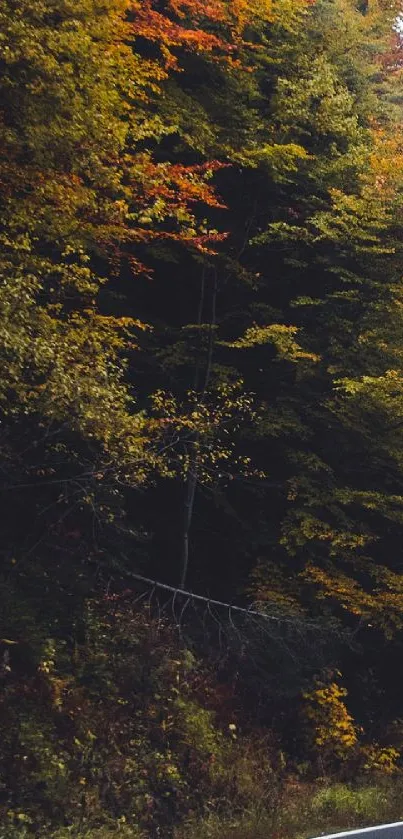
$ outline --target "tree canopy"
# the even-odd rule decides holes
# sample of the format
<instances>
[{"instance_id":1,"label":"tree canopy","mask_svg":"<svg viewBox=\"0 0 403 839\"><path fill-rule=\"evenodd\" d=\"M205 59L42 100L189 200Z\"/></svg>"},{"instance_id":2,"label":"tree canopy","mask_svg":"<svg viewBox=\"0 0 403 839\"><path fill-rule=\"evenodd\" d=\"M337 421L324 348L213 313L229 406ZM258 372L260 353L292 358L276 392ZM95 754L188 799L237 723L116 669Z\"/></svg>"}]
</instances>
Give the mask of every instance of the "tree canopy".
<instances>
[{"instance_id":1,"label":"tree canopy","mask_svg":"<svg viewBox=\"0 0 403 839\"><path fill-rule=\"evenodd\" d=\"M292 760L309 747L312 766L319 755L334 772L342 764L398 769L402 744L390 732L400 725L400 697L394 674L402 651L403 605L403 495L402 210L403 176L401 36L395 26L400 2L341 0L79 0L0 0L0 355L0 440L2 509L0 650L4 685L2 774L12 761L12 779L0 801L4 821L27 817L27 831L63 825L62 802L66 795L98 825L101 811L157 833L202 807L196 793L219 800L224 768L235 743L224 740L218 719L237 706L247 728L255 715L263 728L283 713L276 737L299 715L300 732L282 746ZM221 682L231 682L231 697L220 703L222 684L212 687L208 661L216 640L200 644L200 626L181 647L167 618L133 607L140 576L189 592L268 615L294 628L316 625L344 640L328 644L326 661L302 670L265 651L256 680L242 644L227 655ZM110 723L114 742L96 747ZM147 671L147 659L155 653L157 664ZM145 700L132 699L143 683ZM164 802L153 811L148 796Z\"/></svg>"}]
</instances>

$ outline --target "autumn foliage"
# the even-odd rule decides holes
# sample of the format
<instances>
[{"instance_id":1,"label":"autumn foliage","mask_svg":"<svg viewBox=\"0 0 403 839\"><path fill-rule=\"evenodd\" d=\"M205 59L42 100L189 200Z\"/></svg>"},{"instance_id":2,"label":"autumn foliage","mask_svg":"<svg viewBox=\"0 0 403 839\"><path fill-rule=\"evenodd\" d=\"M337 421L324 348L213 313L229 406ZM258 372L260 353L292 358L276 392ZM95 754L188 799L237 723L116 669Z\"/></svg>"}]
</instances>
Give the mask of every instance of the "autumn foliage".
<instances>
[{"instance_id":1,"label":"autumn foliage","mask_svg":"<svg viewBox=\"0 0 403 839\"><path fill-rule=\"evenodd\" d=\"M399 777L403 756L401 701L396 677L402 652L403 596L401 531L403 523L402 189L403 182L401 37L395 25L400 3L317 0L0 0L0 489L2 496L0 576L0 815L9 837L85 835L171 836L203 818L202 834L215 837L211 819L239 819L249 800L273 800L280 808L281 790L328 779ZM265 822L265 832L286 839L285 827ZM139 576L168 585L141 588Z\"/></svg>"}]
</instances>

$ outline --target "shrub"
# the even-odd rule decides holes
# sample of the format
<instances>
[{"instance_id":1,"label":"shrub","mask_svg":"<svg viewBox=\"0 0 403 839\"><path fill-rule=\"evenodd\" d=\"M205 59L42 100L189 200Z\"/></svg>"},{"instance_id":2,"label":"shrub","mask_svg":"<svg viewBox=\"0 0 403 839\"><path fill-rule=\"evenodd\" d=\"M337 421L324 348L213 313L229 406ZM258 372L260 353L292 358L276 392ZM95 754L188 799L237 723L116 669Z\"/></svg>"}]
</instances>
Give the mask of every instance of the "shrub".
<instances>
[{"instance_id":1,"label":"shrub","mask_svg":"<svg viewBox=\"0 0 403 839\"><path fill-rule=\"evenodd\" d=\"M200 812L220 787L232 738L218 729L213 712L205 709L200 691L200 666L189 652L183 648L173 630L144 610L135 610L129 596L88 603L85 618L70 649L50 639L43 647L43 654L33 674L15 671L12 659L0 708L0 732L2 739L2 753L0 757L0 789L7 790L0 811L4 822L36 831L76 823L89 827L124 819L128 824L153 831L159 824L167 829L190 811Z\"/></svg>"},{"instance_id":2,"label":"shrub","mask_svg":"<svg viewBox=\"0 0 403 839\"><path fill-rule=\"evenodd\" d=\"M317 817L318 821L329 820L337 824L356 826L367 824L378 824L385 820L397 818L401 808L397 796L397 786L393 785L373 785L360 787L355 789L345 784L337 784L323 788L314 795L311 806L312 814Z\"/></svg>"}]
</instances>

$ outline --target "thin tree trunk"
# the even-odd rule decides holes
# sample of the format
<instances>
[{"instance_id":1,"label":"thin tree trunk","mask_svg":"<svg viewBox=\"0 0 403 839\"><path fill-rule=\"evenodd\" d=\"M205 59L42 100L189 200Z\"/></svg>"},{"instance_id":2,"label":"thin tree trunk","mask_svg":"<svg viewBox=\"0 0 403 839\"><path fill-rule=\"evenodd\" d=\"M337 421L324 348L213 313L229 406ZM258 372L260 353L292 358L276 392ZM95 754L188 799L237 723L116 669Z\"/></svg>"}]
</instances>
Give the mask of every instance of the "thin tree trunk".
<instances>
[{"instance_id":1,"label":"thin tree trunk","mask_svg":"<svg viewBox=\"0 0 403 839\"><path fill-rule=\"evenodd\" d=\"M197 446L201 436L197 435L196 439L191 443L188 473L186 483L183 516L181 556L180 589L185 588L189 568L190 548L190 534L193 516L198 477ZM215 271L213 289L209 340L207 354L205 376L200 401L203 402L210 381L214 346L214 329L216 321L216 304L218 284L217 271ZM205 268L202 277L201 291L198 316L198 324L201 325L203 307L205 291ZM197 382L199 371L197 364L195 375L195 381Z\"/></svg>"},{"instance_id":2,"label":"thin tree trunk","mask_svg":"<svg viewBox=\"0 0 403 839\"><path fill-rule=\"evenodd\" d=\"M203 313L205 297L206 273L206 262L204 261L202 270L200 291L198 311L197 320L197 324L200 328L202 322ZM201 360L200 358L201 354L201 346L197 358L195 366L194 378L193 385L193 389L197 391L199 383L199 375ZM199 336L199 341L203 341L200 335Z\"/></svg>"},{"instance_id":3,"label":"thin tree trunk","mask_svg":"<svg viewBox=\"0 0 403 839\"><path fill-rule=\"evenodd\" d=\"M214 274L214 278L212 300L212 307L210 325L209 340L206 365L205 378L203 387L203 391L201 395L201 402L203 402L210 380L213 356L215 332L214 333L216 322L216 306L218 282L217 271L215 268Z\"/></svg>"},{"instance_id":4,"label":"thin tree trunk","mask_svg":"<svg viewBox=\"0 0 403 839\"><path fill-rule=\"evenodd\" d=\"M181 574L179 588L185 589L189 565L189 547L190 531L192 522L197 481L197 458L195 449L195 445L193 442L191 451L189 467L185 493L182 539L181 564Z\"/></svg>"}]
</instances>

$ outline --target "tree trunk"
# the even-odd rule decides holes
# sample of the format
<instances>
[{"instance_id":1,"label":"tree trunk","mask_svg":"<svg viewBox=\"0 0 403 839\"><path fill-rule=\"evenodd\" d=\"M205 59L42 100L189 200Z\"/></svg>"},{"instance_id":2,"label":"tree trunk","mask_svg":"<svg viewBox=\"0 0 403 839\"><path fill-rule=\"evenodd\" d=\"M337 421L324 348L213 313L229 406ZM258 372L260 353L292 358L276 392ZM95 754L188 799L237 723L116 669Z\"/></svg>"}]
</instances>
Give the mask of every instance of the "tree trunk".
<instances>
[{"instance_id":1,"label":"tree trunk","mask_svg":"<svg viewBox=\"0 0 403 839\"><path fill-rule=\"evenodd\" d=\"M185 588L188 573L190 552L189 547L190 533L193 515L198 476L197 445L201 439L199 434L191 444L188 474L186 482L183 516L181 555L180 590ZM216 318L216 306L218 283L217 272L215 269L212 294L212 304L209 339L208 345L203 389L200 395L200 402L203 402L210 380L213 356ZM205 267L203 267L198 317L198 324L200 327L202 320L202 312L205 295ZM197 388L199 374L199 366L197 362L195 373L195 383Z\"/></svg>"},{"instance_id":2,"label":"tree trunk","mask_svg":"<svg viewBox=\"0 0 403 839\"><path fill-rule=\"evenodd\" d=\"M189 564L189 547L190 531L192 522L194 505L197 482L197 459L194 444L192 444L192 449L190 458L189 469L185 492L182 538L181 563L181 573L179 585L180 589L184 589L186 584Z\"/></svg>"}]
</instances>

